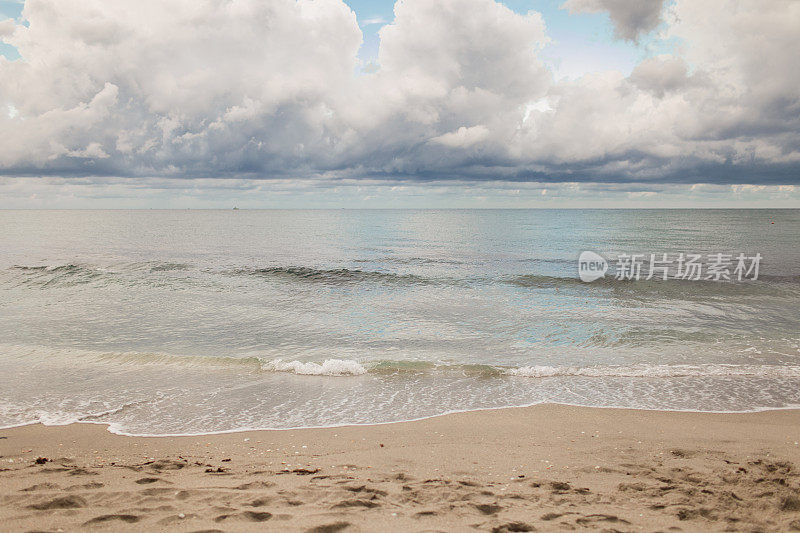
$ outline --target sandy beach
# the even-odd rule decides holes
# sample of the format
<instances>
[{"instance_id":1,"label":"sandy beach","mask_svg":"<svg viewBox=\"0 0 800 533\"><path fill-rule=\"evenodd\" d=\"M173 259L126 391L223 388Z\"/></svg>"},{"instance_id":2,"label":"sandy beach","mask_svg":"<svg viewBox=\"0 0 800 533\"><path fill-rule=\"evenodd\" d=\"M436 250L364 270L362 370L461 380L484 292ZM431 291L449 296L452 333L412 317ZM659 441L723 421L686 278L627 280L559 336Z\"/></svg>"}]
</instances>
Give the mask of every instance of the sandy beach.
<instances>
[{"instance_id":1,"label":"sandy beach","mask_svg":"<svg viewBox=\"0 0 800 533\"><path fill-rule=\"evenodd\" d=\"M795 467L800 461L800 411L788 410L741 414L709 414L545 406L461 413L406 423L320 429L245 432L187 437L133 437L114 435L103 425L85 424L51 427L33 425L0 431L0 515L5 531L68 531L78 529L209 531L287 530L296 531L533 531L594 529L612 531L800 531L800 478Z\"/></svg>"}]
</instances>

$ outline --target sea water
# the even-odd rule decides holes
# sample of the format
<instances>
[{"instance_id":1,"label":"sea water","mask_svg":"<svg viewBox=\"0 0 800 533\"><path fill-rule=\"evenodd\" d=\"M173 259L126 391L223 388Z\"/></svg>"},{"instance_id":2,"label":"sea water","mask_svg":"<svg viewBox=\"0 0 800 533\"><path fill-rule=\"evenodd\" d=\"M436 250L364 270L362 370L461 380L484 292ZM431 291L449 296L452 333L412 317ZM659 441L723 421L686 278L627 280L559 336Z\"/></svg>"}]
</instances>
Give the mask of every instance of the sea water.
<instances>
[{"instance_id":1,"label":"sea water","mask_svg":"<svg viewBox=\"0 0 800 533\"><path fill-rule=\"evenodd\" d=\"M452 210L0 211L0 426L81 421L109 424L113 432L142 435L191 434L249 429L329 426L410 420L456 411L547 403L700 411L746 411L800 405L800 210L736 210ZM649 257L697 254L707 269L715 253L733 257L728 279L646 279ZM587 284L578 278L578 256L590 250L609 260L607 276ZM640 279L614 279L625 254L644 257ZM760 256L759 271L739 280L734 272L737 255Z\"/></svg>"}]
</instances>

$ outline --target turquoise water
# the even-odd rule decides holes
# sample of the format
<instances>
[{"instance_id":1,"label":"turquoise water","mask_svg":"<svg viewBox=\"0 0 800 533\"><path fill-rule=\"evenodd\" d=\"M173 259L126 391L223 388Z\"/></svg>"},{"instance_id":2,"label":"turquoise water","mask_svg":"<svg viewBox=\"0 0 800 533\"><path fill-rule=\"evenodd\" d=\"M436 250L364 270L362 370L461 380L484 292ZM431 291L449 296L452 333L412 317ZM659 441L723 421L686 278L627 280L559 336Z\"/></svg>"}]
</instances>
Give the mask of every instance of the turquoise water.
<instances>
[{"instance_id":1,"label":"turquoise water","mask_svg":"<svg viewBox=\"0 0 800 533\"><path fill-rule=\"evenodd\" d=\"M172 434L386 422L419 418L452 411L554 402L584 405L719 411L739 411L800 405L800 210L619 210L239 211L0 211L0 426L82 420L109 423L113 431L136 434ZM758 280L729 281L614 281L613 262L622 253L677 253L762 255ZM578 280L577 258L584 249L599 252L613 265L608 277L588 284Z\"/></svg>"}]
</instances>

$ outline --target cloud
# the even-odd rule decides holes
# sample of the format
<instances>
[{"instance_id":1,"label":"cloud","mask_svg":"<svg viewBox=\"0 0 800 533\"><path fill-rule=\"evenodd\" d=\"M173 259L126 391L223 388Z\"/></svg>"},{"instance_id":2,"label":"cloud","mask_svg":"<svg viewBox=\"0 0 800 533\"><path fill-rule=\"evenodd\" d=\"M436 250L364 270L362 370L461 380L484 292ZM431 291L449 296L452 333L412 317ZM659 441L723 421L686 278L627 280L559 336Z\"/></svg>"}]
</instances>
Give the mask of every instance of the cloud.
<instances>
[{"instance_id":1,"label":"cloud","mask_svg":"<svg viewBox=\"0 0 800 533\"><path fill-rule=\"evenodd\" d=\"M503 141L516 130L520 111L531 97L541 98L546 93L552 78L536 54L547 41L544 22L538 13L520 15L492 0L405 0L396 4L394 21L380 30L381 45L378 58L381 68L375 75L362 78L354 88L353 99L341 111L341 116L355 131L352 144L343 144L338 167L367 166L371 173L409 175L452 173L465 165L508 159ZM457 151L447 135L461 130L470 132L470 139L483 141L480 147L463 145Z\"/></svg>"},{"instance_id":2,"label":"cloud","mask_svg":"<svg viewBox=\"0 0 800 533\"><path fill-rule=\"evenodd\" d=\"M154 0L130 3L95 0L27 0L23 14L31 26L17 26L10 41L25 60L12 62L0 60L0 95L19 111L14 121L0 119L0 132L15 131L15 140L0 147L0 165L10 170L47 170L65 173L99 172L119 175L196 173L207 169L212 172L282 171L308 164L309 154L322 153L331 137L329 112L351 83L361 38L354 13L341 2L332 0L285 0L262 2L250 0L231 2L177 0L166 5ZM101 162L91 158L77 159L73 156L94 144L111 156Z\"/></svg>"},{"instance_id":3,"label":"cloud","mask_svg":"<svg viewBox=\"0 0 800 533\"><path fill-rule=\"evenodd\" d=\"M489 136L489 131L485 126L479 125L468 128L462 126L456 131L448 133L432 139L431 142L455 148L463 148L471 146L485 139Z\"/></svg>"},{"instance_id":4,"label":"cloud","mask_svg":"<svg viewBox=\"0 0 800 533\"><path fill-rule=\"evenodd\" d=\"M798 182L800 147L800 75L789 64L800 51L800 41L793 29L800 21L800 4L779 0L766 6L759 2L715 0L700 3L680 0L674 4L666 36L683 41L679 56L662 56L643 60L628 77L611 72L588 75L576 81L557 84L550 90L550 99L558 102L551 113L531 113L530 126L525 129L519 150L549 172L584 179L614 180L621 176L632 181L704 181L728 183L759 181L767 183Z\"/></svg>"},{"instance_id":5,"label":"cloud","mask_svg":"<svg viewBox=\"0 0 800 533\"><path fill-rule=\"evenodd\" d=\"M572 13L592 13L607 12L614 26L615 34L618 38L636 42L641 35L649 32L656 28L661 21L661 13L663 8L664 0L567 0L561 7Z\"/></svg>"},{"instance_id":6,"label":"cloud","mask_svg":"<svg viewBox=\"0 0 800 533\"><path fill-rule=\"evenodd\" d=\"M588 208L619 207L794 207L800 200L800 191L792 186L618 183L563 183L449 180L420 183L414 180L339 179L293 179L253 180L248 179L112 178L107 177L79 178L42 177L32 178L16 178L0 177L0 197L7 208L233 208L338 208L343 206L378 208L392 207L431 208L454 207L472 208L481 207L584 207Z\"/></svg>"},{"instance_id":7,"label":"cloud","mask_svg":"<svg viewBox=\"0 0 800 533\"><path fill-rule=\"evenodd\" d=\"M371 25L381 25L389 22L382 17L378 16L374 17L367 18L361 21L360 26L363 27Z\"/></svg>"},{"instance_id":8,"label":"cloud","mask_svg":"<svg viewBox=\"0 0 800 533\"><path fill-rule=\"evenodd\" d=\"M377 68L358 73L362 34L354 13L340 0L230 0L109 2L104 0L26 0L23 16L28 24L2 25L2 38L20 50L21 61L0 60L0 109L15 111L0 114L0 176L118 177L179 179L212 177L272 179L505 180L510 182L767 183L790 185L800 182L800 74L794 66L799 49L800 3L784 0L763 3L755 0L677 1L665 11L651 3L644 15L633 4L569 0L570 10L607 9L624 38L653 29L665 12L663 36L681 43L672 54L644 58L629 76L613 71L592 73L575 80L556 81L538 56L548 39L545 22L538 13L519 14L492 0L399 0L391 23L381 27Z\"/></svg>"},{"instance_id":9,"label":"cloud","mask_svg":"<svg viewBox=\"0 0 800 533\"><path fill-rule=\"evenodd\" d=\"M12 20L8 19L0 21L0 38L5 37L10 37L14 32L16 26Z\"/></svg>"},{"instance_id":10,"label":"cloud","mask_svg":"<svg viewBox=\"0 0 800 533\"><path fill-rule=\"evenodd\" d=\"M691 80L688 74L688 67L684 59L667 56L660 56L652 58L645 59L635 67L629 78L631 82L639 88L661 98L667 93L675 92L687 87Z\"/></svg>"}]
</instances>

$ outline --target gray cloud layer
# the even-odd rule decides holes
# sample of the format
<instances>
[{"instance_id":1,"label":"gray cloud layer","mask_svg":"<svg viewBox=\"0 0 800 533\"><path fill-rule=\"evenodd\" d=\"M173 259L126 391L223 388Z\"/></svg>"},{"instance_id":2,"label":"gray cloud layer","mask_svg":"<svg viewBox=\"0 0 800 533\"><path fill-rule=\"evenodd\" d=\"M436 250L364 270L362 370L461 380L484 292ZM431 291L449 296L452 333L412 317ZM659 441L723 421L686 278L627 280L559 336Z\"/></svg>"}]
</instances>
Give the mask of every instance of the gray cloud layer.
<instances>
[{"instance_id":1,"label":"gray cloud layer","mask_svg":"<svg viewBox=\"0 0 800 533\"><path fill-rule=\"evenodd\" d=\"M402 0L395 5L396 20L381 30L380 69L356 77L361 34L354 14L341 0L222 0L188 1L26 0L24 15L30 27L0 22L0 37L18 48L24 60L0 62L0 175L214 177L399 177L423 180L456 178L537 181L800 183L800 74L794 65L800 54L800 3L789 0L679 1L665 11L660 1L642 3L619 0L570 0L566 7L576 10L608 9L619 37L633 39L665 20L665 37L682 41L681 54L644 59L628 77L616 72L589 74L578 80L557 82L537 57L548 36L539 14L519 15L492 0Z\"/></svg>"},{"instance_id":2,"label":"gray cloud layer","mask_svg":"<svg viewBox=\"0 0 800 533\"><path fill-rule=\"evenodd\" d=\"M567 0L563 7L574 13L592 13L607 12L614 26L616 37L636 42L641 34L647 33L656 28L661 21L661 13L663 8L664 0Z\"/></svg>"}]
</instances>

